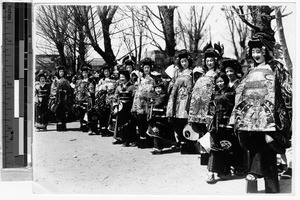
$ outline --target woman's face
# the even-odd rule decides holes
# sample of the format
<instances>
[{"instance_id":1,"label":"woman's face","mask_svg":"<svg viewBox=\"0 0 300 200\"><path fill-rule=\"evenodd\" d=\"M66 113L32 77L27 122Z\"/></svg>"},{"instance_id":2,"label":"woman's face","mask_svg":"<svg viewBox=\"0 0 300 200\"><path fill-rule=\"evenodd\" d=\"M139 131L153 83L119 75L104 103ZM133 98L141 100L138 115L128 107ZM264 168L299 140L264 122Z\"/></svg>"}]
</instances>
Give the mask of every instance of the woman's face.
<instances>
[{"instance_id":1,"label":"woman's face","mask_svg":"<svg viewBox=\"0 0 300 200\"><path fill-rule=\"evenodd\" d=\"M64 70L59 70L59 77L63 77L64 75Z\"/></svg>"},{"instance_id":2,"label":"woman's face","mask_svg":"<svg viewBox=\"0 0 300 200\"><path fill-rule=\"evenodd\" d=\"M120 79L119 77L120 82L124 84L125 83L128 81L124 75L122 74L120 74Z\"/></svg>"},{"instance_id":3,"label":"woman's face","mask_svg":"<svg viewBox=\"0 0 300 200\"><path fill-rule=\"evenodd\" d=\"M43 83L45 83L46 80L44 76L41 76L40 78L40 82Z\"/></svg>"},{"instance_id":4,"label":"woman's face","mask_svg":"<svg viewBox=\"0 0 300 200\"><path fill-rule=\"evenodd\" d=\"M162 92L162 87L157 86L156 88L155 86L155 93L157 94L161 94Z\"/></svg>"},{"instance_id":5,"label":"woman's face","mask_svg":"<svg viewBox=\"0 0 300 200\"><path fill-rule=\"evenodd\" d=\"M207 58L206 59L206 65L208 68L208 70L214 69L215 65L215 61L213 57L209 57Z\"/></svg>"},{"instance_id":6,"label":"woman's face","mask_svg":"<svg viewBox=\"0 0 300 200\"><path fill-rule=\"evenodd\" d=\"M183 68L183 69L187 69L189 66L189 62L187 58L181 58L180 61L180 63Z\"/></svg>"},{"instance_id":7,"label":"woman's face","mask_svg":"<svg viewBox=\"0 0 300 200\"><path fill-rule=\"evenodd\" d=\"M144 74L149 75L150 73L150 66L148 65L144 65L143 68Z\"/></svg>"},{"instance_id":8,"label":"woman's face","mask_svg":"<svg viewBox=\"0 0 300 200\"><path fill-rule=\"evenodd\" d=\"M234 70L232 69L234 68L228 67L225 69L225 72L230 81L234 81L236 78L236 74Z\"/></svg>"},{"instance_id":9,"label":"woman's face","mask_svg":"<svg viewBox=\"0 0 300 200\"><path fill-rule=\"evenodd\" d=\"M109 77L110 75L110 73L108 69L105 69L103 72L105 77Z\"/></svg>"},{"instance_id":10,"label":"woman's face","mask_svg":"<svg viewBox=\"0 0 300 200\"><path fill-rule=\"evenodd\" d=\"M252 48L251 54L252 52L252 57L256 63L260 64L264 62L265 62L265 51L261 48Z\"/></svg>"},{"instance_id":11,"label":"woman's face","mask_svg":"<svg viewBox=\"0 0 300 200\"><path fill-rule=\"evenodd\" d=\"M126 70L129 71L130 74L133 70L133 67L130 65L126 65Z\"/></svg>"},{"instance_id":12,"label":"woman's face","mask_svg":"<svg viewBox=\"0 0 300 200\"><path fill-rule=\"evenodd\" d=\"M95 91L94 86L91 84L89 84L88 88L90 93L94 93Z\"/></svg>"},{"instance_id":13,"label":"woman's face","mask_svg":"<svg viewBox=\"0 0 300 200\"><path fill-rule=\"evenodd\" d=\"M84 71L83 70L82 75L84 79L88 78L88 72L87 71Z\"/></svg>"},{"instance_id":14,"label":"woman's face","mask_svg":"<svg viewBox=\"0 0 300 200\"><path fill-rule=\"evenodd\" d=\"M224 81L220 76L216 81L216 83L218 87L220 90L224 88L225 86Z\"/></svg>"}]
</instances>

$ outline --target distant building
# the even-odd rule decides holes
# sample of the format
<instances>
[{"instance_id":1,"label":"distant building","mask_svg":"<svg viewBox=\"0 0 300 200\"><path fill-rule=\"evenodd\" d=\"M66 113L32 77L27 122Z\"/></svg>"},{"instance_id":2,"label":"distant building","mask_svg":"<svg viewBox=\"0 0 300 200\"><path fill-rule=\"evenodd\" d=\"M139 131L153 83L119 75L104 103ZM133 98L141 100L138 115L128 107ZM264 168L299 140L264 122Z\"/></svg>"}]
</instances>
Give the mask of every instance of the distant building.
<instances>
[{"instance_id":1,"label":"distant building","mask_svg":"<svg viewBox=\"0 0 300 200\"><path fill-rule=\"evenodd\" d=\"M93 58L92 60L88 62L91 66L92 68L92 70L99 70L101 66L102 66L106 63L103 58Z\"/></svg>"},{"instance_id":2,"label":"distant building","mask_svg":"<svg viewBox=\"0 0 300 200\"><path fill-rule=\"evenodd\" d=\"M158 50L154 50L152 51L146 51L144 55L144 57L148 57L152 59L158 67L159 66L163 66L165 63L165 57L164 53Z\"/></svg>"}]
</instances>

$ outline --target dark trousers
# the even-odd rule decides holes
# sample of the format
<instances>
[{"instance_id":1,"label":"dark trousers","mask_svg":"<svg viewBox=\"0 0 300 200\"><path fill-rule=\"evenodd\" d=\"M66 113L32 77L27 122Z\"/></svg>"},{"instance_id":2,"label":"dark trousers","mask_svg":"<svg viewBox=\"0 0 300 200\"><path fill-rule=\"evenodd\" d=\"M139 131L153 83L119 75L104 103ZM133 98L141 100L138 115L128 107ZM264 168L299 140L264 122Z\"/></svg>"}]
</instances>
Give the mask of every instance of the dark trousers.
<instances>
[{"instance_id":1,"label":"dark trousers","mask_svg":"<svg viewBox=\"0 0 300 200\"><path fill-rule=\"evenodd\" d=\"M249 173L264 177L265 181L266 189L265 187L266 193L279 193L279 186L277 166L277 152L268 145L265 140L265 136L266 132L238 132L239 141L242 147L249 150L250 156L250 169ZM268 132L271 136L273 134Z\"/></svg>"}]
</instances>

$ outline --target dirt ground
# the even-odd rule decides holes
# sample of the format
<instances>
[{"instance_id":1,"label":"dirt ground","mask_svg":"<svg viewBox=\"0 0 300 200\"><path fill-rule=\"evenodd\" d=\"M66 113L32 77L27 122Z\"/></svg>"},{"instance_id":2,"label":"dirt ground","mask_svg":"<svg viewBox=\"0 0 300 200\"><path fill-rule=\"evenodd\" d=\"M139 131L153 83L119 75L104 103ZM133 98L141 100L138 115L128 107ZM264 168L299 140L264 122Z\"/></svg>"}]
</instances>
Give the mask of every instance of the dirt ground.
<instances>
[{"instance_id":1,"label":"dirt ground","mask_svg":"<svg viewBox=\"0 0 300 200\"><path fill-rule=\"evenodd\" d=\"M55 125L48 126L48 131L42 132L35 132L33 136L33 192L37 194L77 194L128 195L247 195L246 190L246 182L243 177L225 181L219 181L215 184L210 185L205 182L206 178L206 166L200 165L199 155L192 154L188 155L176 152L159 155L152 155L149 149L140 149L136 147L123 147L120 145L112 145L113 137L90 136L86 133L78 131L79 123L75 122L67 125L69 130L65 132L55 132ZM281 192L291 196L291 180L280 180ZM263 182L261 179L258 183L260 192L263 193L264 187Z\"/></svg>"}]
</instances>

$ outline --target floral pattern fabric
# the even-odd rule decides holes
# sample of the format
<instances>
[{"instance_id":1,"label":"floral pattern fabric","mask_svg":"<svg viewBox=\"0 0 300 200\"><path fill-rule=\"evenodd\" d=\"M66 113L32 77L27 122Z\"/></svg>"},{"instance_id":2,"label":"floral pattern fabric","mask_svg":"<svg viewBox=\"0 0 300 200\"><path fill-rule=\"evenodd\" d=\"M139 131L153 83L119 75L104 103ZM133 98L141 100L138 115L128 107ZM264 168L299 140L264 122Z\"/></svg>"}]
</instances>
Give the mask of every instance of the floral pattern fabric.
<instances>
[{"instance_id":1,"label":"floral pattern fabric","mask_svg":"<svg viewBox=\"0 0 300 200\"><path fill-rule=\"evenodd\" d=\"M151 101L151 91L153 91L154 79L150 77L146 78L148 79L142 79L141 83L136 90L135 93L133 101L133 103L131 111L133 113L142 114L146 114L148 110L150 99Z\"/></svg>"},{"instance_id":2,"label":"floral pattern fabric","mask_svg":"<svg viewBox=\"0 0 300 200\"><path fill-rule=\"evenodd\" d=\"M192 92L190 105L189 112L188 121L194 123L201 123L205 124L209 122L207 116L209 108L209 104L211 100L212 95L215 89L215 85L214 78L217 74L213 71L208 71L205 75L199 78L195 84L195 85Z\"/></svg>"},{"instance_id":3,"label":"floral pattern fabric","mask_svg":"<svg viewBox=\"0 0 300 200\"><path fill-rule=\"evenodd\" d=\"M188 118L188 113L186 108L188 101L190 92L192 88L192 71L188 69L187 69L180 73L179 73L172 88L169 98L167 106L166 116L169 117L185 119Z\"/></svg>"}]
</instances>

